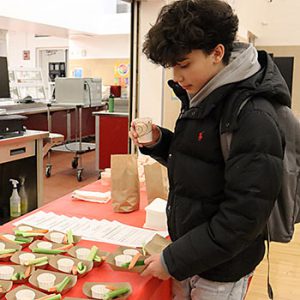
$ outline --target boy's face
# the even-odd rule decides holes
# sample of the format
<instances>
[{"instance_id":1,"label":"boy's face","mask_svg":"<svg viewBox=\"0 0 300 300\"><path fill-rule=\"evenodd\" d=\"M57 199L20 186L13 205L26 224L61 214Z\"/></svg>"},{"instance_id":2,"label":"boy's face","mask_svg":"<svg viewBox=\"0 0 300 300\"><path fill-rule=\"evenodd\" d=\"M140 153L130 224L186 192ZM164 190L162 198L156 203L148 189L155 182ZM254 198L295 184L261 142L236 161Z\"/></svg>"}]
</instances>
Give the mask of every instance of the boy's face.
<instances>
[{"instance_id":1,"label":"boy's face","mask_svg":"<svg viewBox=\"0 0 300 300\"><path fill-rule=\"evenodd\" d=\"M185 56L184 59L179 62L173 67L174 81L178 82L188 93L193 95L203 88L205 84L213 78L220 70L224 68L224 64L222 63L222 59L224 54L222 46L218 45L211 54L207 54L203 51L199 49L194 50ZM219 46L222 48L218 49Z\"/></svg>"}]
</instances>

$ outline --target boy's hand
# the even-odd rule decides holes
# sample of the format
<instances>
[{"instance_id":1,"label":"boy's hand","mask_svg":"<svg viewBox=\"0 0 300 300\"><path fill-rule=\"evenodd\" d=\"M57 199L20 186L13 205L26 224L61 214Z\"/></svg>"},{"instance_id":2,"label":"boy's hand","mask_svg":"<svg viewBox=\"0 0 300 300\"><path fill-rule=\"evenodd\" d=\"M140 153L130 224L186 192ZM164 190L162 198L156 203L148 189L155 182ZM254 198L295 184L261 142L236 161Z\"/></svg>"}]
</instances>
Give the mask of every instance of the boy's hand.
<instances>
[{"instance_id":1,"label":"boy's hand","mask_svg":"<svg viewBox=\"0 0 300 300\"><path fill-rule=\"evenodd\" d=\"M132 140L135 145L139 147L148 146L154 145L159 140L160 136L160 131L157 126L158 125L152 124L152 141L147 143L140 143L138 140L138 134L135 129L135 125L132 121L129 133L129 136Z\"/></svg>"},{"instance_id":2,"label":"boy's hand","mask_svg":"<svg viewBox=\"0 0 300 300\"><path fill-rule=\"evenodd\" d=\"M146 268L141 274L141 276L145 276L150 275L158 278L162 280L165 280L170 278L171 276L165 270L161 262L160 254L154 254L156 255L152 255L144 261L147 267Z\"/></svg>"}]
</instances>

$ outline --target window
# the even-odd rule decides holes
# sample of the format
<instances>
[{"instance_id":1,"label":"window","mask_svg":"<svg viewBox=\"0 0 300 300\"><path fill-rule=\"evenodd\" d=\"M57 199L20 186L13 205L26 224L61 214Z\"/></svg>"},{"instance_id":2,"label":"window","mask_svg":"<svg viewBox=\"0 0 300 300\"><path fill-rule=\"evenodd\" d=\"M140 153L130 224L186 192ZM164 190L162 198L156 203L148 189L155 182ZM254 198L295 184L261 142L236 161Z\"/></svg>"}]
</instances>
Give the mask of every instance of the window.
<instances>
[{"instance_id":1,"label":"window","mask_svg":"<svg viewBox=\"0 0 300 300\"><path fill-rule=\"evenodd\" d=\"M121 0L117 0L117 11L116 9L117 14L124 13L129 13L130 11L130 4L126 3L125 2Z\"/></svg>"}]
</instances>

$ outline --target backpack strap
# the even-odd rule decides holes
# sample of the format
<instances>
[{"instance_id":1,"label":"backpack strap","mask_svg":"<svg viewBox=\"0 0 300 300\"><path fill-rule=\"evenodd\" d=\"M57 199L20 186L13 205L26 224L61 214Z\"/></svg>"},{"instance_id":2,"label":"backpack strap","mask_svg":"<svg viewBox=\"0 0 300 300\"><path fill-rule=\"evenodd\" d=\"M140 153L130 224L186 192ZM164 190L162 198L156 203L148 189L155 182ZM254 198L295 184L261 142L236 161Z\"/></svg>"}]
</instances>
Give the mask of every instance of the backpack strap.
<instances>
[{"instance_id":1,"label":"backpack strap","mask_svg":"<svg viewBox=\"0 0 300 300\"><path fill-rule=\"evenodd\" d=\"M227 160L229 156L231 143L232 139L232 132L227 132L221 133L221 132L222 116L219 124L220 140L221 147L222 153L225 162ZM237 115L238 117L243 108L251 98L252 97L248 97L242 102L237 112Z\"/></svg>"}]
</instances>

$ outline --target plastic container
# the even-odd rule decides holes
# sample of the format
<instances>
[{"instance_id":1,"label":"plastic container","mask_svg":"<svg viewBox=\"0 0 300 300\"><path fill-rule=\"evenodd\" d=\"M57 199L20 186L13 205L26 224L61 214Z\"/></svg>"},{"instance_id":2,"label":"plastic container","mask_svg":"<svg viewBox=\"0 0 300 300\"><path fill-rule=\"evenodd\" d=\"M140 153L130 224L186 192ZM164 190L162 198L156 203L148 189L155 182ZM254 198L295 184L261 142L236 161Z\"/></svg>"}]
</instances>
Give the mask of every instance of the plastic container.
<instances>
[{"instance_id":1,"label":"plastic container","mask_svg":"<svg viewBox=\"0 0 300 300\"><path fill-rule=\"evenodd\" d=\"M34 300L36 295L34 291L29 289L21 289L23 290L19 290L15 295L16 300Z\"/></svg>"},{"instance_id":2,"label":"plastic container","mask_svg":"<svg viewBox=\"0 0 300 300\"><path fill-rule=\"evenodd\" d=\"M52 249L52 245L53 247L52 243L44 241L39 242L37 244L37 248L50 249Z\"/></svg>"},{"instance_id":3,"label":"plastic container","mask_svg":"<svg viewBox=\"0 0 300 300\"><path fill-rule=\"evenodd\" d=\"M24 265L29 261L36 258L34 254L30 253L23 253L19 255L19 261L21 265Z\"/></svg>"},{"instance_id":4,"label":"plastic container","mask_svg":"<svg viewBox=\"0 0 300 300\"><path fill-rule=\"evenodd\" d=\"M86 260L88 256L90 253L90 249L84 248L78 248L77 250L76 248L75 254L76 252L76 257L79 259Z\"/></svg>"},{"instance_id":5,"label":"plastic container","mask_svg":"<svg viewBox=\"0 0 300 300\"><path fill-rule=\"evenodd\" d=\"M63 233L57 232L51 232L50 235L51 242L52 241L56 243L62 243L65 235Z\"/></svg>"},{"instance_id":6,"label":"plastic container","mask_svg":"<svg viewBox=\"0 0 300 300\"><path fill-rule=\"evenodd\" d=\"M99 299L103 299L106 294L111 291L111 290L107 288L103 285L98 284L91 287L92 297L92 298Z\"/></svg>"},{"instance_id":7,"label":"plastic container","mask_svg":"<svg viewBox=\"0 0 300 300\"><path fill-rule=\"evenodd\" d=\"M56 276L50 273L43 273L37 276L37 280L39 288L47 290L55 285Z\"/></svg>"},{"instance_id":8,"label":"plastic container","mask_svg":"<svg viewBox=\"0 0 300 300\"><path fill-rule=\"evenodd\" d=\"M108 108L109 112L114 112L114 95L111 94L109 97L108 102Z\"/></svg>"},{"instance_id":9,"label":"plastic container","mask_svg":"<svg viewBox=\"0 0 300 300\"><path fill-rule=\"evenodd\" d=\"M22 215L28 212L28 197L25 188L25 179L24 177L20 177L20 184L19 195L21 199L21 213Z\"/></svg>"},{"instance_id":10,"label":"plastic container","mask_svg":"<svg viewBox=\"0 0 300 300\"><path fill-rule=\"evenodd\" d=\"M138 252L139 254L139 251L135 249L125 249L124 251L123 249L123 254L126 255L135 256Z\"/></svg>"},{"instance_id":11,"label":"plastic container","mask_svg":"<svg viewBox=\"0 0 300 300\"><path fill-rule=\"evenodd\" d=\"M13 189L12 194L10 198L10 215L13 219L14 218L21 216L21 199L18 193L17 188L18 181L14 179L13 179L8 180L12 183L13 187Z\"/></svg>"},{"instance_id":12,"label":"plastic container","mask_svg":"<svg viewBox=\"0 0 300 300\"><path fill-rule=\"evenodd\" d=\"M12 277L14 272L14 268L10 266L0 266L0 279L5 280L11 280Z\"/></svg>"},{"instance_id":13,"label":"plastic container","mask_svg":"<svg viewBox=\"0 0 300 300\"><path fill-rule=\"evenodd\" d=\"M126 255L123 254L115 256L115 263L117 267L118 265L120 268L123 264L130 263L132 259L132 256L130 255Z\"/></svg>"},{"instance_id":14,"label":"plastic container","mask_svg":"<svg viewBox=\"0 0 300 300\"><path fill-rule=\"evenodd\" d=\"M111 183L111 173L106 171L102 171L104 172L101 172L101 181L102 185L107 186L109 186Z\"/></svg>"},{"instance_id":15,"label":"plastic container","mask_svg":"<svg viewBox=\"0 0 300 300\"><path fill-rule=\"evenodd\" d=\"M74 261L72 259L66 258L62 258L58 260L57 261L58 270L68 273L71 273L72 268L74 264Z\"/></svg>"}]
</instances>

